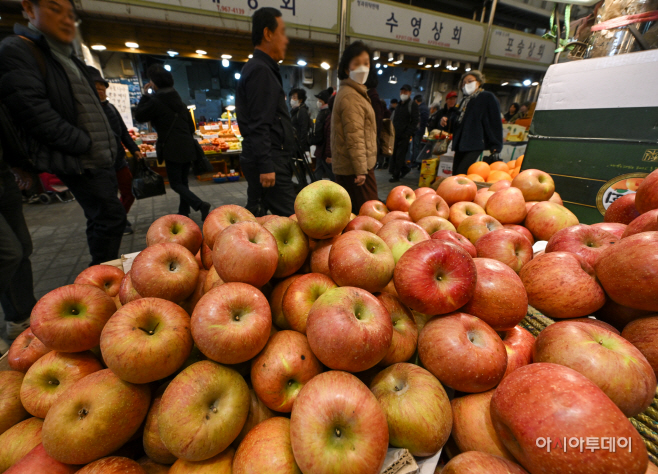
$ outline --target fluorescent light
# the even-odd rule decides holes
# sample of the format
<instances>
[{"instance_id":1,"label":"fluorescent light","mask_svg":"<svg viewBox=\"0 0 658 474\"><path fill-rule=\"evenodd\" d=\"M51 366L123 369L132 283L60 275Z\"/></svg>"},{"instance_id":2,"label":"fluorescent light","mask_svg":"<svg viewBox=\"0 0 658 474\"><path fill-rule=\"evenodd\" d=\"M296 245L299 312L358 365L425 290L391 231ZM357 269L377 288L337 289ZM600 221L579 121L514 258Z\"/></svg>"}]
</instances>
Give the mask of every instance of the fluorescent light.
<instances>
[{"instance_id":1,"label":"fluorescent light","mask_svg":"<svg viewBox=\"0 0 658 474\"><path fill-rule=\"evenodd\" d=\"M373 56L373 60L377 61L378 60L379 60L381 55L380 51L375 50Z\"/></svg>"},{"instance_id":2,"label":"fluorescent light","mask_svg":"<svg viewBox=\"0 0 658 474\"><path fill-rule=\"evenodd\" d=\"M134 42L127 42L126 41L125 46L132 49L137 49L139 48L139 44Z\"/></svg>"},{"instance_id":3,"label":"fluorescent light","mask_svg":"<svg viewBox=\"0 0 658 474\"><path fill-rule=\"evenodd\" d=\"M383 70L381 69L377 71L378 76L379 75L382 75L383 74Z\"/></svg>"},{"instance_id":4,"label":"fluorescent light","mask_svg":"<svg viewBox=\"0 0 658 474\"><path fill-rule=\"evenodd\" d=\"M531 82L533 83L530 85L535 86L539 85L539 82L535 82L537 81L533 82Z\"/></svg>"},{"instance_id":5,"label":"fluorescent light","mask_svg":"<svg viewBox=\"0 0 658 474\"><path fill-rule=\"evenodd\" d=\"M527 79L523 81L522 84L527 87L528 86L530 86L532 81L529 79Z\"/></svg>"},{"instance_id":6,"label":"fluorescent light","mask_svg":"<svg viewBox=\"0 0 658 474\"><path fill-rule=\"evenodd\" d=\"M320 66L321 66L321 68L325 70L329 70L331 66L330 65L330 64L326 62L322 62Z\"/></svg>"},{"instance_id":7,"label":"fluorescent light","mask_svg":"<svg viewBox=\"0 0 658 474\"><path fill-rule=\"evenodd\" d=\"M172 68L171 69L171 65L167 64L165 64L164 67L165 70L170 72Z\"/></svg>"},{"instance_id":8,"label":"fluorescent light","mask_svg":"<svg viewBox=\"0 0 658 474\"><path fill-rule=\"evenodd\" d=\"M434 67L436 68L440 67L441 63L441 60L440 59L436 59L434 63Z\"/></svg>"},{"instance_id":9,"label":"fluorescent light","mask_svg":"<svg viewBox=\"0 0 658 474\"><path fill-rule=\"evenodd\" d=\"M467 72L471 71L472 67L471 69L471 64L467 62L465 65L465 71Z\"/></svg>"},{"instance_id":10,"label":"fluorescent light","mask_svg":"<svg viewBox=\"0 0 658 474\"><path fill-rule=\"evenodd\" d=\"M188 109L191 110L196 110L196 105L191 105L187 106Z\"/></svg>"},{"instance_id":11,"label":"fluorescent light","mask_svg":"<svg viewBox=\"0 0 658 474\"><path fill-rule=\"evenodd\" d=\"M228 59L222 59L221 63L223 67L228 68L230 63Z\"/></svg>"},{"instance_id":12,"label":"fluorescent light","mask_svg":"<svg viewBox=\"0 0 658 474\"><path fill-rule=\"evenodd\" d=\"M253 58L253 54L249 54L248 57L249 59Z\"/></svg>"},{"instance_id":13,"label":"fluorescent light","mask_svg":"<svg viewBox=\"0 0 658 474\"><path fill-rule=\"evenodd\" d=\"M220 57L223 59L232 59L232 55L228 54L222 54Z\"/></svg>"},{"instance_id":14,"label":"fluorescent light","mask_svg":"<svg viewBox=\"0 0 658 474\"><path fill-rule=\"evenodd\" d=\"M426 61L426 57L420 57L418 63L418 65L422 66L423 65L424 65Z\"/></svg>"},{"instance_id":15,"label":"fluorescent light","mask_svg":"<svg viewBox=\"0 0 658 474\"><path fill-rule=\"evenodd\" d=\"M425 68L430 68L433 66L431 64L427 64L426 63Z\"/></svg>"},{"instance_id":16,"label":"fluorescent light","mask_svg":"<svg viewBox=\"0 0 658 474\"><path fill-rule=\"evenodd\" d=\"M375 68L376 66L376 70L377 69L381 68L381 64L380 63L376 63Z\"/></svg>"},{"instance_id":17,"label":"fluorescent light","mask_svg":"<svg viewBox=\"0 0 658 474\"><path fill-rule=\"evenodd\" d=\"M207 52L203 50L196 50L196 54L201 55L207 55Z\"/></svg>"},{"instance_id":18,"label":"fluorescent light","mask_svg":"<svg viewBox=\"0 0 658 474\"><path fill-rule=\"evenodd\" d=\"M241 74L238 72L236 72L234 76L236 80L239 80L241 78Z\"/></svg>"},{"instance_id":19,"label":"fluorescent light","mask_svg":"<svg viewBox=\"0 0 658 474\"><path fill-rule=\"evenodd\" d=\"M168 50L167 53L170 57L174 57L178 55L179 53L176 51L172 50Z\"/></svg>"},{"instance_id":20,"label":"fluorescent light","mask_svg":"<svg viewBox=\"0 0 658 474\"><path fill-rule=\"evenodd\" d=\"M510 83L508 82L505 82L501 83L501 86L506 86Z\"/></svg>"},{"instance_id":21,"label":"fluorescent light","mask_svg":"<svg viewBox=\"0 0 658 474\"><path fill-rule=\"evenodd\" d=\"M106 46L100 44L96 44L91 46L91 49L97 51L104 51L106 50Z\"/></svg>"},{"instance_id":22,"label":"fluorescent light","mask_svg":"<svg viewBox=\"0 0 658 474\"><path fill-rule=\"evenodd\" d=\"M393 62L394 60L394 54L393 52L389 52L388 55L388 60L389 62Z\"/></svg>"},{"instance_id":23,"label":"fluorescent light","mask_svg":"<svg viewBox=\"0 0 658 474\"><path fill-rule=\"evenodd\" d=\"M389 65L385 64L384 63L383 68L388 68L388 66Z\"/></svg>"},{"instance_id":24,"label":"fluorescent light","mask_svg":"<svg viewBox=\"0 0 658 474\"><path fill-rule=\"evenodd\" d=\"M307 64L306 60L300 59L297 61L297 65L302 66L306 66Z\"/></svg>"}]
</instances>

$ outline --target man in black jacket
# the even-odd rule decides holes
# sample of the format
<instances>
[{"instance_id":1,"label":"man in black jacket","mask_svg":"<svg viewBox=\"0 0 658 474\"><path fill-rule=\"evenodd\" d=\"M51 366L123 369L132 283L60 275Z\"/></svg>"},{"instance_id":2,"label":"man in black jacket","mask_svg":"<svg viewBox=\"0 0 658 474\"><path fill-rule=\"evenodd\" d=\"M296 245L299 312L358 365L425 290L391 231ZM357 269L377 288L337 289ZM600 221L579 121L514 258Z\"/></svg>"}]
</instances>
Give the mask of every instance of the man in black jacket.
<instances>
[{"instance_id":1,"label":"man in black jacket","mask_svg":"<svg viewBox=\"0 0 658 474\"><path fill-rule=\"evenodd\" d=\"M388 181L392 183L397 182L409 172L410 168L406 166L406 156L409 149L409 144L410 140L416 131L420 120L419 108L416 102L411 100L411 85L403 85L400 94L400 100L392 116L392 120L395 131L395 139L393 155L391 159L390 173L394 176Z\"/></svg>"},{"instance_id":2,"label":"man in black jacket","mask_svg":"<svg viewBox=\"0 0 658 474\"><path fill-rule=\"evenodd\" d=\"M313 124L309 140L310 145L316 145L314 157L316 159L314 176L317 181L325 177L333 181L335 179L331 167L331 163L326 161L331 159L326 152L327 144L326 142L325 131L327 119L331 116L331 111L329 107L329 100L332 96L334 91L331 86L315 95L318 100L317 104L319 111Z\"/></svg>"},{"instance_id":3,"label":"man in black jacket","mask_svg":"<svg viewBox=\"0 0 658 474\"><path fill-rule=\"evenodd\" d=\"M46 171L56 174L69 189L83 209L87 220L87 238L93 265L117 258L126 221L126 213L117 196L118 187L113 165L117 143L84 64L73 55L72 43L75 35L75 15L72 3L68 0L26 0L23 5L30 23L28 29L20 25L14 26L16 35L4 39L0 45L0 99L7 108L22 136L24 147L39 172Z\"/></svg>"},{"instance_id":4,"label":"man in black jacket","mask_svg":"<svg viewBox=\"0 0 658 474\"><path fill-rule=\"evenodd\" d=\"M419 120L418 127L413 137L412 156L411 162L415 167L420 168L422 160L419 160L419 156L422 148L422 140L430 118L430 111L427 105L424 101L422 95L419 94L414 97L414 102L419 106Z\"/></svg>"},{"instance_id":5,"label":"man in black jacket","mask_svg":"<svg viewBox=\"0 0 658 474\"><path fill-rule=\"evenodd\" d=\"M285 26L279 10L266 7L255 12L252 18L252 41L255 47L253 56L243 68L236 92L236 112L241 132L244 139L240 165L248 184L248 198L246 208L257 216L266 214L268 210L274 215L289 216L294 214L294 202L296 195L292 176L294 171L292 159L295 145L295 134L286 103L278 62L284 59L288 41L285 32Z\"/></svg>"}]
</instances>

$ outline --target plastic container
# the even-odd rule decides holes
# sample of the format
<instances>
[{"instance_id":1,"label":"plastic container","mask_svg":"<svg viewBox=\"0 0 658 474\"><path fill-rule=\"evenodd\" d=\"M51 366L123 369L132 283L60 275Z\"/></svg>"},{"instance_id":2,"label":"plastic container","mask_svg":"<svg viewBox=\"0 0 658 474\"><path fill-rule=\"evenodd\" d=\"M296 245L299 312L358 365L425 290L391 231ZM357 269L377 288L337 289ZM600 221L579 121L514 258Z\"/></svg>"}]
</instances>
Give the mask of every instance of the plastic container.
<instances>
[{"instance_id":1,"label":"plastic container","mask_svg":"<svg viewBox=\"0 0 658 474\"><path fill-rule=\"evenodd\" d=\"M220 183L227 182L227 177L213 177L213 181L216 183Z\"/></svg>"},{"instance_id":2,"label":"plastic container","mask_svg":"<svg viewBox=\"0 0 658 474\"><path fill-rule=\"evenodd\" d=\"M240 176L230 176L229 178L228 176L228 181L233 182L238 181L240 180Z\"/></svg>"}]
</instances>

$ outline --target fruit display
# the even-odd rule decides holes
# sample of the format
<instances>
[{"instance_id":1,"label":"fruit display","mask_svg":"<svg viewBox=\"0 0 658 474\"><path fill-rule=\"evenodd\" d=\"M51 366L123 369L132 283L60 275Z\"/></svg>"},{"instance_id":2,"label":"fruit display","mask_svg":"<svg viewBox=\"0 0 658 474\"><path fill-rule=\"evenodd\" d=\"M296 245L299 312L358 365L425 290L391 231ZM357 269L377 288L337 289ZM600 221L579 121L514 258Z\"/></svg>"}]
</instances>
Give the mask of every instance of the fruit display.
<instances>
[{"instance_id":1,"label":"fruit display","mask_svg":"<svg viewBox=\"0 0 658 474\"><path fill-rule=\"evenodd\" d=\"M442 453L435 473L647 474L656 448L637 424L655 420L658 348L658 231L653 227L658 206L652 189L638 188L637 217L628 223L628 210L599 225L584 225L555 198L555 186L548 174L534 169L516 173L479 165L470 171L487 181L496 172L507 174L482 193L467 175L445 179L436 189L395 187L384 202L368 201L354 217L349 194L336 183L321 180L305 187L296 198L293 217L255 216L240 206L226 204L211 211L201 229L193 220L177 215L162 216L147 229L146 244L127 273L106 264L85 269L72 284L51 291L40 299L31 314L31 326L12 345L8 358L10 370L0 372L0 472L89 472L380 474L390 447L404 449L420 459ZM531 333L527 320L536 311L557 321ZM534 241L546 241L545 251L533 253Z\"/></svg>"},{"instance_id":2,"label":"fruit display","mask_svg":"<svg viewBox=\"0 0 658 474\"><path fill-rule=\"evenodd\" d=\"M138 144L139 150L140 152L144 154L149 153L155 153L156 151L155 146L150 144L143 143L139 145Z\"/></svg>"}]
</instances>

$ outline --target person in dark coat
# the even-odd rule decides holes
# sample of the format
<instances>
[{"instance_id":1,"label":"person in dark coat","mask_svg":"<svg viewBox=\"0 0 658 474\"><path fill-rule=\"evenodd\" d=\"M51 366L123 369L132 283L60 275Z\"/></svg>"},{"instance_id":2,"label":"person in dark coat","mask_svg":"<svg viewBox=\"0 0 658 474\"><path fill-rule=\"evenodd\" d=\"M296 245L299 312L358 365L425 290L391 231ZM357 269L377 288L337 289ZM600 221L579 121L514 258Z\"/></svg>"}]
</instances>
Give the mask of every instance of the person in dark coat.
<instances>
[{"instance_id":1,"label":"person in dark coat","mask_svg":"<svg viewBox=\"0 0 658 474\"><path fill-rule=\"evenodd\" d=\"M390 100L390 104L389 109L390 114L393 114L398 104L398 100L394 98Z\"/></svg>"},{"instance_id":2,"label":"person in dark coat","mask_svg":"<svg viewBox=\"0 0 658 474\"><path fill-rule=\"evenodd\" d=\"M430 133L434 130L438 130L440 126L441 110L440 104L438 102L432 104L429 109L430 113L430 116L428 120L427 128Z\"/></svg>"},{"instance_id":3,"label":"person in dark coat","mask_svg":"<svg viewBox=\"0 0 658 474\"><path fill-rule=\"evenodd\" d=\"M456 107L458 96L457 92L452 91L447 94L444 105L441 109L439 113L439 129L447 132L452 134L452 130L450 128L452 121L453 117L457 116L459 112L457 105ZM446 123L447 123L446 127L441 125L442 120L443 116L447 118Z\"/></svg>"},{"instance_id":4,"label":"person in dark coat","mask_svg":"<svg viewBox=\"0 0 658 474\"><path fill-rule=\"evenodd\" d=\"M317 104L319 111L315 121L312 126L312 131L309 136L309 143L316 146L314 156L316 161L314 177L319 180L325 177L333 181L334 177L330 162L325 161L331 157L326 155L327 151L327 140L325 130L327 121L330 121L331 111L328 103L334 92L333 87L327 89L322 91L315 96L318 99Z\"/></svg>"},{"instance_id":5,"label":"person in dark coat","mask_svg":"<svg viewBox=\"0 0 658 474\"><path fill-rule=\"evenodd\" d=\"M453 167L453 175L465 174L470 166L477 161L481 153L485 150L490 150L492 154L499 153L502 149L503 144L502 133L502 123L499 104L497 99L492 93L481 89L485 79L480 71L473 70L461 76L460 85L465 96L460 104L458 114L453 115L449 124L447 117L442 118L442 125L454 130L453 135L452 148L455 152Z\"/></svg>"},{"instance_id":6,"label":"person in dark coat","mask_svg":"<svg viewBox=\"0 0 658 474\"><path fill-rule=\"evenodd\" d=\"M381 137L384 118L390 118L390 113L386 106L386 104L380 97L377 90L378 84L377 69L373 68L369 71L368 79L364 85L368 88L367 93L370 99L372 107L375 113L377 136L377 161L376 170L383 163L385 158L381 152Z\"/></svg>"},{"instance_id":7,"label":"person in dark coat","mask_svg":"<svg viewBox=\"0 0 658 474\"><path fill-rule=\"evenodd\" d=\"M424 101L422 95L419 94L415 96L414 101L419 106L419 120L418 127L413 137L412 156L412 164L419 168L422 160L419 160L419 156L422 148L422 140L430 118L430 111L427 105Z\"/></svg>"},{"instance_id":8,"label":"person in dark coat","mask_svg":"<svg viewBox=\"0 0 658 474\"><path fill-rule=\"evenodd\" d=\"M306 153L310 150L309 139L309 132L311 127L311 123L308 106L306 104L307 95L305 89L297 88L291 90L290 94L291 116L291 121L295 131L299 148L302 153Z\"/></svg>"},{"instance_id":9,"label":"person in dark coat","mask_svg":"<svg viewBox=\"0 0 658 474\"><path fill-rule=\"evenodd\" d=\"M240 164L248 184L246 208L258 217L270 211L274 215L289 216L294 214L295 186L292 180L294 165L292 159L295 148L295 134L286 103L278 62L284 59L288 41L285 32L285 24L278 9L266 7L256 11L252 17L252 42L255 47L253 56L243 68L236 92L236 111L239 121L241 134L244 138Z\"/></svg>"},{"instance_id":10,"label":"person in dark coat","mask_svg":"<svg viewBox=\"0 0 658 474\"><path fill-rule=\"evenodd\" d=\"M87 222L86 232L92 266L117 258L126 222L126 213L117 196L118 186L114 166L117 143L85 65L74 54L72 43L75 37L75 12L70 0L29 0L22 3L29 22L27 27L17 24L14 29L16 35L5 38L0 45L0 100L6 107L15 125L21 132L21 140L37 171L53 173L67 186L84 212Z\"/></svg>"},{"instance_id":11,"label":"person in dark coat","mask_svg":"<svg viewBox=\"0 0 658 474\"><path fill-rule=\"evenodd\" d=\"M201 212L201 217L204 221L211 208L210 203L203 201L189 189L188 179L191 163L196 159L197 149L194 136L195 126L188 110L177 91L173 88L174 84L173 76L159 64L152 64L147 72L150 81L144 88L144 93L135 111L135 119L140 122L150 122L158 134L156 149L158 161L164 161L168 179L172 190L179 194L180 200L178 213L188 217L192 209ZM150 88L154 93L147 93Z\"/></svg>"},{"instance_id":12,"label":"person in dark coat","mask_svg":"<svg viewBox=\"0 0 658 474\"><path fill-rule=\"evenodd\" d=\"M409 172L410 168L406 166L406 156L409 149L409 142L416 132L419 123L420 117L418 104L411 99L411 85L403 85L400 92L400 101L391 117L394 125L395 135L394 153L391 159L390 171L392 178L388 181L392 183L397 182Z\"/></svg>"},{"instance_id":13,"label":"person in dark coat","mask_svg":"<svg viewBox=\"0 0 658 474\"><path fill-rule=\"evenodd\" d=\"M504 114L504 117L505 121L510 122L510 121L519 111L519 104L515 102L515 103L511 104L509 108L507 113Z\"/></svg>"}]
</instances>

